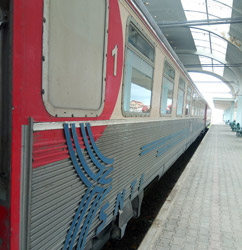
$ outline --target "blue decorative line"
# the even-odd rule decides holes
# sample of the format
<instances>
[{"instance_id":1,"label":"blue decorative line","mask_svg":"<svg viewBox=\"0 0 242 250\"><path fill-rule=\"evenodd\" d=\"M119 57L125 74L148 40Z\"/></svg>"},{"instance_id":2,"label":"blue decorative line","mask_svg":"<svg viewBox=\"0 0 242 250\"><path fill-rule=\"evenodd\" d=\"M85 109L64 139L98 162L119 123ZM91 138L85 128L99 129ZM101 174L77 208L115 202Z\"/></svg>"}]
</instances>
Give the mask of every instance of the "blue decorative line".
<instances>
[{"instance_id":1,"label":"blue decorative line","mask_svg":"<svg viewBox=\"0 0 242 250\"><path fill-rule=\"evenodd\" d=\"M82 211L79 219L76 225L74 232L72 236L72 238L71 242L69 246L69 249L72 249L76 239L77 234L79 230L79 228L83 220L85 214L90 204L92 199L95 195L97 192L98 194L98 195L94 202L92 206L92 208L94 207L97 201L104 190L99 187L94 187L94 188L91 193L87 200L85 205ZM81 235L80 236L81 238Z\"/></svg>"},{"instance_id":2,"label":"blue decorative line","mask_svg":"<svg viewBox=\"0 0 242 250\"><path fill-rule=\"evenodd\" d=\"M81 202L77 210L74 218L70 228L68 234L66 238L65 244L63 249L66 250L68 246L71 236L75 227L76 221L77 221L84 204L87 198L90 193L91 189L88 189Z\"/></svg>"},{"instance_id":3,"label":"blue decorative line","mask_svg":"<svg viewBox=\"0 0 242 250\"><path fill-rule=\"evenodd\" d=\"M180 133L173 134L163 138L159 140L159 143L157 143L153 146L141 152L140 155L142 156L150 152L164 144L169 140L177 136L183 132L178 132Z\"/></svg>"},{"instance_id":4,"label":"blue decorative line","mask_svg":"<svg viewBox=\"0 0 242 250\"><path fill-rule=\"evenodd\" d=\"M162 138L157 140L153 142L148 144L141 147L141 150L143 150L140 154L141 156L145 155L154 150L162 146L162 145L167 146L163 144L167 143L170 140L180 136L180 135L185 133L185 135L188 131L188 129L183 129L185 130L182 130L178 132Z\"/></svg>"},{"instance_id":5,"label":"blue decorative line","mask_svg":"<svg viewBox=\"0 0 242 250\"><path fill-rule=\"evenodd\" d=\"M85 242L89 229L96 214L96 213L100 206L102 202L108 193L111 191L112 187L111 184L105 191L102 195L96 206L92 206L92 208L89 213L87 217L86 221L84 225L81 233L79 239L77 246L77 249L79 250L82 242ZM84 246L84 244L82 244L83 248L82 246L81 250L85 247ZM98 197L95 199L97 200L100 198ZM93 209L94 209L93 213L91 213ZM90 215L91 216L90 221L89 219ZM86 225L87 227L85 230ZM83 240L82 237L82 235L83 236ZM88 219L89 221L87 221ZM83 235L84 234L84 237Z\"/></svg>"},{"instance_id":6,"label":"blue decorative line","mask_svg":"<svg viewBox=\"0 0 242 250\"><path fill-rule=\"evenodd\" d=\"M112 167L106 171L103 175L98 182L98 183L103 184L108 184L112 182L112 178L105 179L107 176L108 175L113 171L113 167Z\"/></svg>"},{"instance_id":7,"label":"blue decorative line","mask_svg":"<svg viewBox=\"0 0 242 250\"><path fill-rule=\"evenodd\" d=\"M141 150L143 150L150 147L151 146L155 145L155 147L157 143L158 144L163 141L163 140L168 139L177 135L178 134L179 134L184 130L180 131L176 133L170 135L157 140L141 147Z\"/></svg>"},{"instance_id":8,"label":"blue decorative line","mask_svg":"<svg viewBox=\"0 0 242 250\"><path fill-rule=\"evenodd\" d=\"M75 123L71 125L72 129L72 133L75 145L75 146L77 153L82 165L87 173L93 180L97 181L97 180L103 172L105 168L104 166L97 174L95 174L93 173L87 164L82 153L80 145L78 139L76 131ZM86 135L87 134L83 135L84 141L86 141ZM87 148L86 142L85 145ZM88 146L89 148L89 143Z\"/></svg>"},{"instance_id":9,"label":"blue decorative line","mask_svg":"<svg viewBox=\"0 0 242 250\"><path fill-rule=\"evenodd\" d=\"M171 147L177 144L183 140L187 135L188 134L184 134L183 136L172 142L167 145L165 146L167 147L163 147L158 150L157 151L157 155L155 156L159 157L169 150Z\"/></svg>"},{"instance_id":10,"label":"blue decorative line","mask_svg":"<svg viewBox=\"0 0 242 250\"><path fill-rule=\"evenodd\" d=\"M170 145L173 145L177 143L179 141L181 140L179 139L183 139L187 134L186 133L182 135L181 133L178 137L173 138L173 140L170 140L166 145L162 145L164 146L158 148L157 151L158 153L164 149L162 148L166 148Z\"/></svg>"},{"instance_id":11,"label":"blue decorative line","mask_svg":"<svg viewBox=\"0 0 242 250\"><path fill-rule=\"evenodd\" d=\"M83 124L80 124L82 134L85 145L86 148L91 159L96 166L97 167L102 171L103 171L107 168L104 166L98 161L97 160L93 154L93 153L89 145L86 133L85 128ZM90 137L90 132L89 135Z\"/></svg>"},{"instance_id":12,"label":"blue decorative line","mask_svg":"<svg viewBox=\"0 0 242 250\"><path fill-rule=\"evenodd\" d=\"M97 147L95 142L91 131L90 125L88 122L86 125L88 133L92 146L94 150L97 155L101 160L102 161L107 164L113 164L114 160L114 159L104 157Z\"/></svg>"},{"instance_id":13,"label":"blue decorative line","mask_svg":"<svg viewBox=\"0 0 242 250\"><path fill-rule=\"evenodd\" d=\"M86 177L82 171L82 170L76 158L76 156L73 148L70 134L68 126L68 124L64 124L64 128L67 144L70 156L71 156L71 159L76 171L80 178L85 184L87 187L91 187L92 185L91 183Z\"/></svg>"},{"instance_id":14,"label":"blue decorative line","mask_svg":"<svg viewBox=\"0 0 242 250\"><path fill-rule=\"evenodd\" d=\"M64 130L67 144L70 156L74 167L81 181L87 186L87 190L85 194L82 198L71 225L66 238L64 245L64 250L73 249L77 237L79 237L77 245L77 249L83 250L85 246L85 241L88 234L89 229L94 218L102 202L105 197L110 191L112 188L112 184L107 187L97 185L99 184L104 185L111 184L113 178L107 178L109 174L113 171L113 167L106 168L108 167L103 164L110 164L114 162L114 159L110 159L103 156L97 147L94 141L91 129L89 123L87 126L88 135L90 139L91 147L89 144L84 124L80 124L81 132L82 136L88 155L88 156L99 170L96 174L93 172L88 165L81 148L79 143L77 134L75 124L71 124L71 129L74 143L76 151L74 150L68 124L64 124ZM98 158L104 162L102 165L96 158L92 151L91 146ZM90 209L87 208L92 204ZM81 231L79 235L78 234L79 231Z\"/></svg>"}]
</instances>

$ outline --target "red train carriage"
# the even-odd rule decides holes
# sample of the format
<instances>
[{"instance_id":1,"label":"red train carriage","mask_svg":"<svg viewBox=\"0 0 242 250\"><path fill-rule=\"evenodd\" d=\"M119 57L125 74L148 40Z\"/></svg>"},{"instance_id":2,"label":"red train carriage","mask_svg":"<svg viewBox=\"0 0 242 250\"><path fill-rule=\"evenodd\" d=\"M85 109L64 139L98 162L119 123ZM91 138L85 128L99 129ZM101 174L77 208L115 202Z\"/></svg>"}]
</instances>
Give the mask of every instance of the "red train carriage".
<instances>
[{"instance_id":1,"label":"red train carriage","mask_svg":"<svg viewBox=\"0 0 242 250\"><path fill-rule=\"evenodd\" d=\"M109 238L122 238L128 221L133 217L139 217L144 188L156 177L160 178L172 164L196 138L209 122L207 115L207 105L172 52L166 46L156 27L152 27L140 10L130 1L98 0L43 0L39 1L25 0L1 0L0 5L0 36L1 142L0 191L0 249L100 249Z\"/></svg>"}]
</instances>

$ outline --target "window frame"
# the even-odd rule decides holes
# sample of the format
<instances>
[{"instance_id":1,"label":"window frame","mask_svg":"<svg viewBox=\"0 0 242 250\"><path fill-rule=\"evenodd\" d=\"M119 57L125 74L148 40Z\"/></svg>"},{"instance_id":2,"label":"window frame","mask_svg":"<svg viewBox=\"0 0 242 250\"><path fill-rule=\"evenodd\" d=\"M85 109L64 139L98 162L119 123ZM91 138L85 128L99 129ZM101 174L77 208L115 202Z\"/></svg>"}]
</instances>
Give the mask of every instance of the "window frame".
<instances>
[{"instance_id":1,"label":"window frame","mask_svg":"<svg viewBox=\"0 0 242 250\"><path fill-rule=\"evenodd\" d=\"M50 84L48 79L49 77L49 37L49 18L50 12L49 5L51 0L44 0L43 14L43 18L44 22L43 21L42 52L42 99L45 107L49 114L55 117L96 117L100 116L104 108L105 99L106 81L107 59L106 55L108 48L108 37L109 15L109 0L103 0L105 3L105 17L104 21L105 25L104 30L104 36L102 66L102 75L100 80L101 82L101 90L100 101L101 99L100 105L98 109L93 109L73 108L67 107L65 108L53 106L49 97L49 91L48 89Z\"/></svg>"},{"instance_id":2,"label":"window frame","mask_svg":"<svg viewBox=\"0 0 242 250\"><path fill-rule=\"evenodd\" d=\"M125 44L124 57L123 74L122 89L121 110L123 116L126 117L150 117L151 112L152 108L153 90L154 84L155 59L156 57L156 46L154 42L150 39L148 35L137 21L131 16L129 16L127 20L126 27L126 33ZM150 105L150 109L148 113L138 112L127 111L124 109L125 97L125 88L126 84L125 80L126 78L127 58L127 51L130 50L143 60L149 65L153 68L152 80L151 91ZM129 35L129 26L132 25L142 37L148 42L150 46L154 48L154 62L153 62L128 41Z\"/></svg>"},{"instance_id":3,"label":"window frame","mask_svg":"<svg viewBox=\"0 0 242 250\"><path fill-rule=\"evenodd\" d=\"M160 105L159 109L160 117L171 117L173 112L174 112L174 96L176 81L175 83L176 79L176 70L174 66L172 66L172 64L166 59L164 60L162 76L162 81L160 95ZM170 114L164 114L160 111L162 111L162 98L163 92L164 78L165 78L170 81L171 81L173 85L172 100L172 110ZM165 66L166 62L174 71L175 75L174 74L174 79L173 79L168 75L165 74Z\"/></svg>"}]
</instances>

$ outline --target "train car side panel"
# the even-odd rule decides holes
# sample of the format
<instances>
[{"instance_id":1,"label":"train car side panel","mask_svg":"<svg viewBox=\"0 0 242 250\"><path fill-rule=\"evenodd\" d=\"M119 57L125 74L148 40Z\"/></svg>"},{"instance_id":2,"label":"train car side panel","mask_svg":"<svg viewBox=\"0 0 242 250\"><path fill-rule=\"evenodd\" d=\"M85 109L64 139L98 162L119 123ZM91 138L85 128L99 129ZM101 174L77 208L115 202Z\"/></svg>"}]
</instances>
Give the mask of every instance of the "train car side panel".
<instances>
[{"instance_id":1,"label":"train car side panel","mask_svg":"<svg viewBox=\"0 0 242 250\"><path fill-rule=\"evenodd\" d=\"M27 0L13 0L14 16L13 33L13 105L12 114L13 118L12 135L12 153L11 157L12 161L11 194L11 249L19 249L19 231L20 219L19 215L20 207L20 189L21 171L22 125L29 125L28 118L30 117L35 121L48 122L52 121L67 120L64 118L52 117L47 113L42 100L41 81L42 45L43 5L43 1L34 2ZM121 25L118 1L110 1L109 6L109 33L108 40L106 80L105 103L103 111L100 117L93 117L92 120L109 119L115 106L121 82L123 55L123 42L121 30ZM94 138L97 139L96 135L100 135L105 128L103 127L98 127ZM118 51L117 55L113 55L113 50L117 45ZM114 76L114 66L116 60L118 65ZM69 120L77 121L81 118L70 117ZM90 118L83 118L83 120L90 120Z\"/></svg>"},{"instance_id":2,"label":"train car side panel","mask_svg":"<svg viewBox=\"0 0 242 250\"><path fill-rule=\"evenodd\" d=\"M203 120L199 122L195 119L183 120L135 123L108 125L102 136L94 145L91 139L93 127L83 123L78 127L73 125L69 126L63 124L62 134L68 148L69 157L64 160L51 162L32 169L30 209L29 213L30 219L29 237L30 241L28 248L32 249L59 249L65 246L71 248L78 245L83 249L86 244L91 248L95 241L102 240L97 234L114 222L116 233L115 237L122 237L124 230L129 219L138 213L139 208L135 208L132 201L138 198L145 188L156 176L161 177L169 168L172 164L186 149L195 139L203 128ZM48 132L48 124L45 131L35 131L33 135L36 144L40 135ZM98 148L101 154L99 159L95 153ZM73 154L74 146L79 153ZM38 149L34 147L33 158ZM52 151L51 144L47 150ZM90 141L86 140L89 136Z\"/></svg>"}]
</instances>

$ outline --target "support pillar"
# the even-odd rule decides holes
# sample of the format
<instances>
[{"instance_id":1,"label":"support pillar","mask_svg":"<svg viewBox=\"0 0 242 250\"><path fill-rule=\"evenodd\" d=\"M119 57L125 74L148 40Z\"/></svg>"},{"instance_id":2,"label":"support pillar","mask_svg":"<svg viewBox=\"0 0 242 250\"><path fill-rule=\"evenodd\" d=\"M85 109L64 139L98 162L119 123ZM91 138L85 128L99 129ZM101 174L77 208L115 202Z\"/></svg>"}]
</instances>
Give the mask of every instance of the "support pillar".
<instances>
[{"instance_id":1,"label":"support pillar","mask_svg":"<svg viewBox=\"0 0 242 250\"><path fill-rule=\"evenodd\" d=\"M230 116L230 109L232 108L230 108L224 111L224 118L223 116L224 122L227 122L229 120L231 123Z\"/></svg>"},{"instance_id":2,"label":"support pillar","mask_svg":"<svg viewBox=\"0 0 242 250\"><path fill-rule=\"evenodd\" d=\"M229 118L230 122L232 122L234 121L234 115L235 103L233 102L230 109L230 120Z\"/></svg>"},{"instance_id":3,"label":"support pillar","mask_svg":"<svg viewBox=\"0 0 242 250\"><path fill-rule=\"evenodd\" d=\"M236 123L240 123L240 126L242 126L242 96L240 96L238 97L237 108Z\"/></svg>"}]
</instances>

